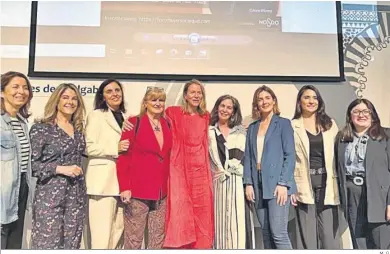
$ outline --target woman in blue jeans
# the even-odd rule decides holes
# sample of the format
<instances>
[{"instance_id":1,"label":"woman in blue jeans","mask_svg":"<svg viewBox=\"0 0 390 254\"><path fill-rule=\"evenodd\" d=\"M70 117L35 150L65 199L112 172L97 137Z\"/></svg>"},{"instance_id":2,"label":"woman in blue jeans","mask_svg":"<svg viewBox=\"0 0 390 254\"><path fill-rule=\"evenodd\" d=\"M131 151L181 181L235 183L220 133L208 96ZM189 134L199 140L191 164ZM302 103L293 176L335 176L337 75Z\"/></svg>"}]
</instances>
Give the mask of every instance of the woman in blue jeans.
<instances>
[{"instance_id":1,"label":"woman in blue jeans","mask_svg":"<svg viewBox=\"0 0 390 254\"><path fill-rule=\"evenodd\" d=\"M262 86L256 90L253 98L252 109L252 118L257 120L249 125L247 134L245 151L244 166L244 174L245 194L247 199L255 205L257 216L262 228L264 244L264 249L292 249L287 229L288 225L288 217L290 201L290 196L295 193L296 188L293 174L295 166L295 150L293 129L289 120L279 116L280 113L276 96L274 92L267 86Z\"/></svg>"}]
</instances>

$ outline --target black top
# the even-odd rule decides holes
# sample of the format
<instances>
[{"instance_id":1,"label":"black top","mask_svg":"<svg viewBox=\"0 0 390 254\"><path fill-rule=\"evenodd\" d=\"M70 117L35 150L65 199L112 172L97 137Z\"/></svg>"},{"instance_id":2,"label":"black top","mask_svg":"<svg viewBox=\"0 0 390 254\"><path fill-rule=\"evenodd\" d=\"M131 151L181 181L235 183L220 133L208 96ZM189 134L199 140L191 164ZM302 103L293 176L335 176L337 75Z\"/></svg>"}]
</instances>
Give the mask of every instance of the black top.
<instances>
[{"instance_id":1,"label":"black top","mask_svg":"<svg viewBox=\"0 0 390 254\"><path fill-rule=\"evenodd\" d=\"M314 169L325 168L324 152L323 143L323 137L321 131L318 135L314 135L307 131L308 139L309 137L310 147L310 169Z\"/></svg>"},{"instance_id":2,"label":"black top","mask_svg":"<svg viewBox=\"0 0 390 254\"><path fill-rule=\"evenodd\" d=\"M124 121L124 118L121 111L112 111L111 109L111 111L113 114L116 121L120 127L121 129Z\"/></svg>"}]
</instances>

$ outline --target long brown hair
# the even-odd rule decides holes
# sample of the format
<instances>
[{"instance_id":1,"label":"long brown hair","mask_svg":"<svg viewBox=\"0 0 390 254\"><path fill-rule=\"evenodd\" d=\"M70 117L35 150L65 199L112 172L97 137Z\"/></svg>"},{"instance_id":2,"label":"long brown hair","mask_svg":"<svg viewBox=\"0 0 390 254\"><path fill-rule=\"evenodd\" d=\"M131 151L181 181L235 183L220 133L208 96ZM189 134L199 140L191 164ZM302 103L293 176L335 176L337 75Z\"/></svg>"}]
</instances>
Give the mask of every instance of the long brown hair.
<instances>
[{"instance_id":1,"label":"long brown hair","mask_svg":"<svg viewBox=\"0 0 390 254\"><path fill-rule=\"evenodd\" d=\"M54 124L55 122L58 111L58 105L61 97L65 90L69 89L73 90L76 94L78 102L77 108L75 112L72 116L71 121L77 131L83 132L84 128L85 107L84 104L83 99L79 91L75 85L71 83L61 83L55 90L50 97L44 109L44 118L36 121L38 122Z\"/></svg>"},{"instance_id":2,"label":"long brown hair","mask_svg":"<svg viewBox=\"0 0 390 254\"><path fill-rule=\"evenodd\" d=\"M390 138L386 134L383 127L381 125L380 119L375 107L372 102L367 99L361 98L363 99L356 99L350 103L347 109L346 116L346 122L345 127L341 130L339 134L339 138L344 142L352 142L353 140L355 128L353 124L351 116L353 108L359 104L364 103L371 112L372 123L370 127L367 132L371 139L381 141L379 140Z\"/></svg>"},{"instance_id":3,"label":"long brown hair","mask_svg":"<svg viewBox=\"0 0 390 254\"><path fill-rule=\"evenodd\" d=\"M232 115L229 120L228 123L229 128L233 128L234 127L242 124L242 117L240 105L238 100L234 97L230 95L223 95L218 98L210 114L210 124L208 125L214 126L219 120L218 113L218 109L223 100L231 100L233 105L233 111Z\"/></svg>"},{"instance_id":4,"label":"long brown hair","mask_svg":"<svg viewBox=\"0 0 390 254\"><path fill-rule=\"evenodd\" d=\"M275 104L273 110L274 114L279 115L280 115L280 109L279 111L278 101L276 96L272 89L267 86L263 85L257 89L256 90L253 96L252 107L252 119L260 119L261 115L259 110L258 107L258 97L260 93L264 91L269 93L275 102Z\"/></svg>"},{"instance_id":5,"label":"long brown hair","mask_svg":"<svg viewBox=\"0 0 390 254\"><path fill-rule=\"evenodd\" d=\"M186 112L190 112L189 106L187 100L185 99L185 95L186 95L190 86L194 84L200 86L202 93L203 96L197 109L198 114L200 115L204 115L207 113L206 102L206 96L204 86L199 80L193 79L189 81L184 85L184 86L182 98L182 107L185 113Z\"/></svg>"},{"instance_id":6,"label":"long brown hair","mask_svg":"<svg viewBox=\"0 0 390 254\"><path fill-rule=\"evenodd\" d=\"M18 113L24 118L28 118L30 115L28 111L30 107L30 103L33 97L33 93L31 84L28 78L23 74L19 72L11 71L9 71L1 75L1 92L4 92L7 85L9 85L13 78L18 77L23 78L26 82L29 91L29 95L28 100L25 105L24 105L20 108ZM4 101L3 97L1 97L1 115L5 114L6 112Z\"/></svg>"},{"instance_id":7,"label":"long brown hair","mask_svg":"<svg viewBox=\"0 0 390 254\"><path fill-rule=\"evenodd\" d=\"M296 101L296 105L295 112L292 120L301 118L302 114L301 99L303 95L306 90L312 90L316 95L318 102L318 108L316 112L315 111L316 117L316 127L320 128L320 130L324 132L328 130L332 127L333 123L331 118L326 114L325 109L325 103L319 91L315 86L311 85L305 85L299 90Z\"/></svg>"}]
</instances>

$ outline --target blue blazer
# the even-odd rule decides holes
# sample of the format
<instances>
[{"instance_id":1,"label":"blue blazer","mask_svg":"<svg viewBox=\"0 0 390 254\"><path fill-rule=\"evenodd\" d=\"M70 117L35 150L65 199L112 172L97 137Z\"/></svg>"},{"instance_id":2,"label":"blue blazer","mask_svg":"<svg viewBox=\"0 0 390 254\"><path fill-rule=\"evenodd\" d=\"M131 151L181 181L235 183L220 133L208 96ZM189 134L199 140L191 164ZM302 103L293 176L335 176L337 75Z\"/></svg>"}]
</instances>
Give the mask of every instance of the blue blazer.
<instances>
[{"instance_id":1,"label":"blue blazer","mask_svg":"<svg viewBox=\"0 0 390 254\"><path fill-rule=\"evenodd\" d=\"M261 175L257 169L257 136L260 124L260 120L255 121L249 125L247 134L245 150L244 165L244 184L253 186L255 193L255 201L259 200L259 188L261 182L262 186L263 199L271 199L275 198L273 194L277 185L283 185L288 187L288 195L295 194L296 190L296 186L294 178L294 174L296 158L295 152L294 135L290 120L281 117L277 115L273 115L272 119L265 136L264 145L261 162Z\"/></svg>"}]
</instances>

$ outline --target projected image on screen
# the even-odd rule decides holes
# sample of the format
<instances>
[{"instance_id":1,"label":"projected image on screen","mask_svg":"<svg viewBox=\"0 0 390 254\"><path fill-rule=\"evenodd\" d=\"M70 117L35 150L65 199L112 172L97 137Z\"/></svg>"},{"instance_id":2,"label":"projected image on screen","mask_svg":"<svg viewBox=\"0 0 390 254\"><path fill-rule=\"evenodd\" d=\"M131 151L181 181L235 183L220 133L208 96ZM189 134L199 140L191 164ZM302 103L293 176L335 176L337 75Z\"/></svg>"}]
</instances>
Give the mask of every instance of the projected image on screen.
<instances>
[{"instance_id":1,"label":"projected image on screen","mask_svg":"<svg viewBox=\"0 0 390 254\"><path fill-rule=\"evenodd\" d=\"M336 8L336 2L250 1L246 2L236 1L217 2L213 1L158 1L156 2L38 2L35 71L58 72L163 74L196 75L301 76L315 76L340 77Z\"/></svg>"}]
</instances>

